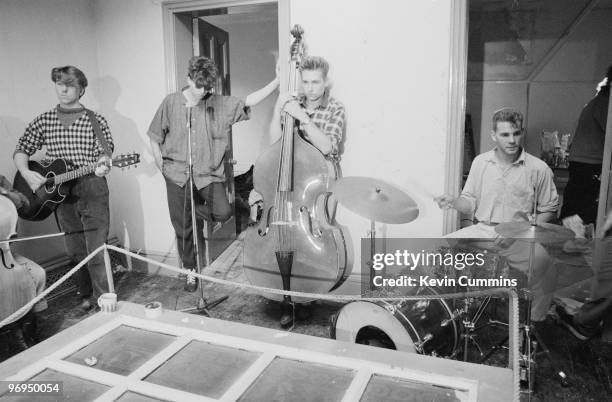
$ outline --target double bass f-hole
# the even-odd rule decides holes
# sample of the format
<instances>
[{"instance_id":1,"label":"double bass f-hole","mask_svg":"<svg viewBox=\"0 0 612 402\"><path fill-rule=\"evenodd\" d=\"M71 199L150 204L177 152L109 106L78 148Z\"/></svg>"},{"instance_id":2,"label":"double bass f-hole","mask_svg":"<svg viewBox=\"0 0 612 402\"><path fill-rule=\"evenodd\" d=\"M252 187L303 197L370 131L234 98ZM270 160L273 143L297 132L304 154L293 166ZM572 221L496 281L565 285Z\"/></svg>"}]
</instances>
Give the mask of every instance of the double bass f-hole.
<instances>
[{"instance_id":1,"label":"double bass f-hole","mask_svg":"<svg viewBox=\"0 0 612 402\"><path fill-rule=\"evenodd\" d=\"M263 237L267 235L270 229L271 217L273 215L273 211L274 207L272 206L266 211L265 215L266 219L265 220L265 227L261 228L263 227L258 228L258 232L259 236Z\"/></svg>"},{"instance_id":2,"label":"double bass f-hole","mask_svg":"<svg viewBox=\"0 0 612 402\"><path fill-rule=\"evenodd\" d=\"M322 232L318 224L317 225L313 224L313 220L308 207L306 206L302 206L299 208L300 218L300 223L307 233L314 239L320 239L322 235Z\"/></svg>"}]
</instances>

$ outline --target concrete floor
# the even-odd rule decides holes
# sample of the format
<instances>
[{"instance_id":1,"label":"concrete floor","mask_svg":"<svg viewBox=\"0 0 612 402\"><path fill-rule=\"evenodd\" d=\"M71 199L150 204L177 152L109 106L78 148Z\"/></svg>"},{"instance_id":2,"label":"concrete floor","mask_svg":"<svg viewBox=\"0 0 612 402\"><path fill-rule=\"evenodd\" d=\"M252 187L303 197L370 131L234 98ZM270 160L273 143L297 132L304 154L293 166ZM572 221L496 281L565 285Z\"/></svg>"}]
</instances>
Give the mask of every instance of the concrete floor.
<instances>
[{"instance_id":1,"label":"concrete floor","mask_svg":"<svg viewBox=\"0 0 612 402\"><path fill-rule=\"evenodd\" d=\"M609 401L612 397L612 344L596 339L586 342L577 341L565 329L558 326L550 318L537 328L551 351L552 363L542 355L538 358L536 374L536 390L530 399L534 401ZM143 304L152 301L160 301L166 309L181 309L197 305L201 293L188 293L183 290L183 281L175 277L161 276L135 272L127 272L119 275L116 286L119 299ZM278 319L279 313L278 304L248 290L210 284L205 286L205 295L210 300L227 295L228 299L210 311L214 318L279 329ZM43 340L80 321L85 316L74 309L79 300L77 295L71 294L54 300L41 317L40 332ZM329 338L330 319L343 305L339 303L316 302L308 320L297 321L293 332ZM246 281L241 269L240 249L232 255L225 269L206 269L208 274L238 282ZM495 342L505 335L498 330L490 330L482 336L481 341L484 347ZM553 364L566 372L572 385L568 388L563 388L555 376ZM494 365L507 365L507 352L501 349L486 363ZM0 353L0 362L11 354ZM524 394L521 400L529 400ZM497 311L506 311L503 307Z\"/></svg>"}]
</instances>

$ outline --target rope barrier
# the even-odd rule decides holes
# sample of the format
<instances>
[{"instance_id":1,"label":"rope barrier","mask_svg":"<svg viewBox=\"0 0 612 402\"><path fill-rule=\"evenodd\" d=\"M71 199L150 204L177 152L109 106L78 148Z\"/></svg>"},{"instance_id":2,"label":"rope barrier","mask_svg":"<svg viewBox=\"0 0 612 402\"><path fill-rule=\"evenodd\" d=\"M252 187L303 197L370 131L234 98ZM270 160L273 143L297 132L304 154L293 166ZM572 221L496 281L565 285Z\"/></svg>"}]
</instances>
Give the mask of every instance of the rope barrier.
<instances>
[{"instance_id":1,"label":"rope barrier","mask_svg":"<svg viewBox=\"0 0 612 402\"><path fill-rule=\"evenodd\" d=\"M33 306L58 287L75 273L97 254L99 252L106 249L106 244L99 247L86 257L78 264L70 270L59 279L41 293L34 298L29 302L13 313L0 322L0 328L9 323L15 318L19 316L21 313L29 311Z\"/></svg>"},{"instance_id":2,"label":"rope barrier","mask_svg":"<svg viewBox=\"0 0 612 402\"><path fill-rule=\"evenodd\" d=\"M201 279L205 281L214 283L273 294L340 302L355 301L397 301L414 300L447 299L456 299L470 297L480 297L492 295L508 295L509 288L495 288L486 290L430 295L383 296L379 297L364 297L360 295L347 295L343 294L335 295L294 291L287 291L279 289L259 286L246 283L239 283L206 275L196 273L167 264L153 260L120 248L111 245L107 245L107 249L117 251L143 261L172 271L177 273L188 274Z\"/></svg>"}]
</instances>

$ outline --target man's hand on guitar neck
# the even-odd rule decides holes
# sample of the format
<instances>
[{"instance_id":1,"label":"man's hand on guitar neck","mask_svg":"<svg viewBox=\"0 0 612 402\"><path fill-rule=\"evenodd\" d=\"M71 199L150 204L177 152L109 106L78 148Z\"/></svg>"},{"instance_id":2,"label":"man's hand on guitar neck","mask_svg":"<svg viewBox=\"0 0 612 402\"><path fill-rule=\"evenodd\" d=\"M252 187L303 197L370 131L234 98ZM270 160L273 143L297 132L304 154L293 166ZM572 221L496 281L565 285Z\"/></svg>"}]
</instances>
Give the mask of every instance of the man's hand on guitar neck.
<instances>
[{"instance_id":1,"label":"man's hand on guitar neck","mask_svg":"<svg viewBox=\"0 0 612 402\"><path fill-rule=\"evenodd\" d=\"M104 155L99 158L99 159L97 163L97 166L95 170L95 175L99 177L102 177L106 175L110 172L111 161L110 157Z\"/></svg>"}]
</instances>

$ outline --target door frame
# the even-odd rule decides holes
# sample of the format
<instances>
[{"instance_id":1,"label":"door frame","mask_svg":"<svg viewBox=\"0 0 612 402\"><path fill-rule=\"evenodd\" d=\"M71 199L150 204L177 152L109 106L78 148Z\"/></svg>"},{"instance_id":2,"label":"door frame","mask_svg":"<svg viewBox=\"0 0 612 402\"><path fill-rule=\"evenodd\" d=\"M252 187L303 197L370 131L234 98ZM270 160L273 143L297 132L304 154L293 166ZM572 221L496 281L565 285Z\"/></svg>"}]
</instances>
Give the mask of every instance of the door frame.
<instances>
[{"instance_id":1,"label":"door frame","mask_svg":"<svg viewBox=\"0 0 612 402\"><path fill-rule=\"evenodd\" d=\"M176 14L207 9L225 8L237 6L277 3L278 10L279 54L280 60L289 60L289 46L290 14L289 1L267 0L166 0L162 2L162 8L165 70L166 88L167 93L172 93L178 90L177 83L178 74L186 74L186 72L180 72L177 67L176 52L176 41L175 34ZM280 74L281 82L281 86L287 82L288 74L286 63L281 63L281 69Z\"/></svg>"},{"instance_id":2,"label":"door frame","mask_svg":"<svg viewBox=\"0 0 612 402\"><path fill-rule=\"evenodd\" d=\"M455 196L460 194L462 188L463 166L466 99L468 38L468 23L469 19L468 6L468 0L453 0L451 3L449 47L450 56L449 75L449 87L446 152L447 160L445 170L444 193ZM443 235L455 231L458 227L458 212L453 209L445 209L443 215Z\"/></svg>"}]
</instances>

